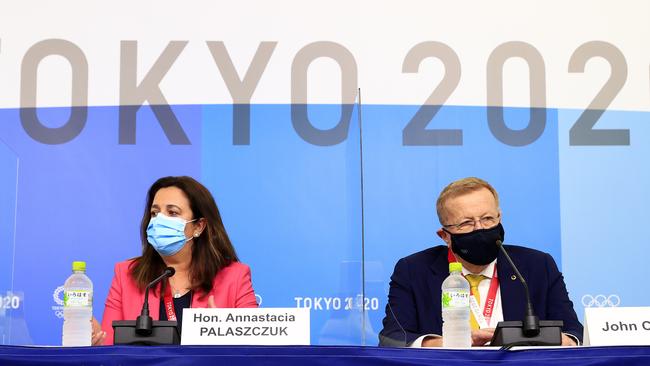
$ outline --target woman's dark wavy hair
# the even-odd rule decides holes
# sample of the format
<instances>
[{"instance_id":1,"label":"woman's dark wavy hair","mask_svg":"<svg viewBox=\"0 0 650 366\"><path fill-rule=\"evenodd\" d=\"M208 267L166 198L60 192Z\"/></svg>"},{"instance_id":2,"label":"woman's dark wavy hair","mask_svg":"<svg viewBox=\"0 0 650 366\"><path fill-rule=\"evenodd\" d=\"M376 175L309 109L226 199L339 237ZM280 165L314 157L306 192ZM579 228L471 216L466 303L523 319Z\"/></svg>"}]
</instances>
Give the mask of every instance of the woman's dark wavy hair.
<instances>
[{"instance_id":1,"label":"woman's dark wavy hair","mask_svg":"<svg viewBox=\"0 0 650 366\"><path fill-rule=\"evenodd\" d=\"M193 178L186 176L171 176L158 179L148 190L140 231L142 246L142 255L134 259L131 268L131 273L140 290L144 290L146 286L163 272L166 266L161 257L147 241L147 229L151 216L151 208L155 195L161 188L176 187L183 191L188 198L193 215L192 219L204 218L206 222L206 227L198 237L193 238L192 255L189 274L191 279L192 289L202 289L204 295L211 292L214 278L219 271L233 262L237 262L238 258L224 227L216 202L207 188Z\"/></svg>"}]
</instances>

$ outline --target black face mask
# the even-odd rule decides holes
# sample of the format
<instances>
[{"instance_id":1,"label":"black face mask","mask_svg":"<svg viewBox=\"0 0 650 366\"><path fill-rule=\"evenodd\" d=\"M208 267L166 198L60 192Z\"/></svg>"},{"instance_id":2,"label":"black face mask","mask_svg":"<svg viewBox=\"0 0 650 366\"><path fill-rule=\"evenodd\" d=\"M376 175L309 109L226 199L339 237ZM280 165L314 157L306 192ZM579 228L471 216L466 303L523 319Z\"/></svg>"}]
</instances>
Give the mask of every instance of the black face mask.
<instances>
[{"instance_id":1,"label":"black face mask","mask_svg":"<svg viewBox=\"0 0 650 366\"><path fill-rule=\"evenodd\" d=\"M454 253L464 260L472 264L479 265L485 265L490 263L496 259L499 250L496 244L496 240L504 241L504 229L500 222L494 228L475 230L471 232L462 234L453 234L445 230L451 237L451 248Z\"/></svg>"}]
</instances>

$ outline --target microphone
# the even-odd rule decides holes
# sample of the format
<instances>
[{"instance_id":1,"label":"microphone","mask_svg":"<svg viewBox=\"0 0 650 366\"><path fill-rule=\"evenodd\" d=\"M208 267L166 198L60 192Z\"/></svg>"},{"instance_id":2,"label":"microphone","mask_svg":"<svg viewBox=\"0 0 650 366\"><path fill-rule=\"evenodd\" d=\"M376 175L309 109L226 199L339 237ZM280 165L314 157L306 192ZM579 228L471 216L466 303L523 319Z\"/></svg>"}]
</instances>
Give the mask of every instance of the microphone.
<instances>
[{"instance_id":1,"label":"microphone","mask_svg":"<svg viewBox=\"0 0 650 366\"><path fill-rule=\"evenodd\" d=\"M526 307L525 316L523 322L523 334L527 337L533 337L538 335L540 331L539 318L535 314L531 300L527 283L510 257L505 249L501 240L496 240L496 244L503 254L518 277L524 288L526 297Z\"/></svg>"},{"instance_id":2,"label":"microphone","mask_svg":"<svg viewBox=\"0 0 650 366\"><path fill-rule=\"evenodd\" d=\"M171 277L175 274L175 269L172 267L167 267L162 274L151 282L146 286L145 291L144 301L140 316L136 320L136 333L140 335L147 336L152 334L153 322L152 318L149 314L149 308L148 297L149 289L157 284L162 280L166 278Z\"/></svg>"}]
</instances>

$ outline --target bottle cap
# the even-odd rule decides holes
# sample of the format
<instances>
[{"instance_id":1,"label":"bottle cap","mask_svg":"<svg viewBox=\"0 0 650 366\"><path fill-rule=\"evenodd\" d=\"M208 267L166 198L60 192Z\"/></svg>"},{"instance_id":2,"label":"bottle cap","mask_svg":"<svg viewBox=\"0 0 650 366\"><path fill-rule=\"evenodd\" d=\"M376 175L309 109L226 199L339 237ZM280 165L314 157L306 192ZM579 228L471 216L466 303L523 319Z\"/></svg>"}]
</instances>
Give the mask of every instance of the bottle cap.
<instances>
[{"instance_id":1,"label":"bottle cap","mask_svg":"<svg viewBox=\"0 0 650 366\"><path fill-rule=\"evenodd\" d=\"M462 264L459 262L450 262L449 265L449 272L462 272Z\"/></svg>"},{"instance_id":2,"label":"bottle cap","mask_svg":"<svg viewBox=\"0 0 650 366\"><path fill-rule=\"evenodd\" d=\"M72 266L72 270L75 271L84 271L85 273L86 267L86 262L82 261L73 261Z\"/></svg>"}]
</instances>

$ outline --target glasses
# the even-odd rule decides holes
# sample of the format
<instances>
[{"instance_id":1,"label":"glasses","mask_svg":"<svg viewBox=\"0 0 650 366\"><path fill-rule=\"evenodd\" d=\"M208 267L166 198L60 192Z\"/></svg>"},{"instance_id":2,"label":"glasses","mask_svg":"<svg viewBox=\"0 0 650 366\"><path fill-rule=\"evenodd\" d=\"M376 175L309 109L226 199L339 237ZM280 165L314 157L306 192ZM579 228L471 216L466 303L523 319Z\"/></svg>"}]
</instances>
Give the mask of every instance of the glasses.
<instances>
[{"instance_id":1,"label":"glasses","mask_svg":"<svg viewBox=\"0 0 650 366\"><path fill-rule=\"evenodd\" d=\"M444 228L454 228L457 233L467 233L473 231L477 224L480 223L481 228L487 229L491 228L495 226L499 223L500 219L500 214L496 216L484 216L477 220L473 220L469 219L462 222L458 224L443 225Z\"/></svg>"}]
</instances>

